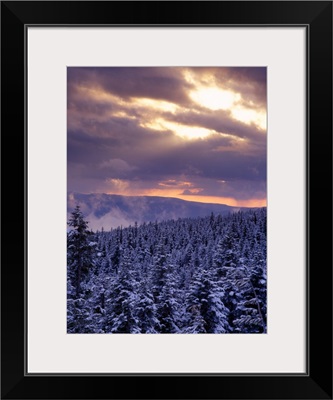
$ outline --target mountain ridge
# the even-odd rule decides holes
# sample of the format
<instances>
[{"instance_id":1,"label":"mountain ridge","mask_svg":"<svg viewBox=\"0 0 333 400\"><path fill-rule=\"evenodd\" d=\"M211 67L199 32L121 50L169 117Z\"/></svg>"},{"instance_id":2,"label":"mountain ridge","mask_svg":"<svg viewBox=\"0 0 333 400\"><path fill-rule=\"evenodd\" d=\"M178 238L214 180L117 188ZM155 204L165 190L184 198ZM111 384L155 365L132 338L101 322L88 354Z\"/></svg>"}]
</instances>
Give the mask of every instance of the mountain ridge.
<instances>
[{"instance_id":1,"label":"mountain ridge","mask_svg":"<svg viewBox=\"0 0 333 400\"><path fill-rule=\"evenodd\" d=\"M68 215L72 212L77 203L81 209L89 223L90 227L95 230L103 228L106 229L132 225L135 223L152 222L171 219L200 217L209 215L213 212L223 214L249 209L249 207L239 207L229 206L225 204L211 203L204 203L179 199L180 198L157 196L127 196L114 194L96 193L87 194L74 192L67 193L67 211Z\"/></svg>"}]
</instances>

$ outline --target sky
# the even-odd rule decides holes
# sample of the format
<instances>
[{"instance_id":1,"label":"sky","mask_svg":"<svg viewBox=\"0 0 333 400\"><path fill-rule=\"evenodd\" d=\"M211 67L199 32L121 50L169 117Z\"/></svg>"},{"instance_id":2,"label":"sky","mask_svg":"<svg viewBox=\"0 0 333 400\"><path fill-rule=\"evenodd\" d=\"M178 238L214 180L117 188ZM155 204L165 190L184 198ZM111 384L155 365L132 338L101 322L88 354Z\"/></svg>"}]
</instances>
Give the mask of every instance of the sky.
<instances>
[{"instance_id":1,"label":"sky","mask_svg":"<svg viewBox=\"0 0 333 400\"><path fill-rule=\"evenodd\" d=\"M266 148L266 68L261 67L67 67L67 179L68 192L174 197L192 201L226 204L234 206L257 207L266 206L266 169L267 165Z\"/></svg>"}]
</instances>

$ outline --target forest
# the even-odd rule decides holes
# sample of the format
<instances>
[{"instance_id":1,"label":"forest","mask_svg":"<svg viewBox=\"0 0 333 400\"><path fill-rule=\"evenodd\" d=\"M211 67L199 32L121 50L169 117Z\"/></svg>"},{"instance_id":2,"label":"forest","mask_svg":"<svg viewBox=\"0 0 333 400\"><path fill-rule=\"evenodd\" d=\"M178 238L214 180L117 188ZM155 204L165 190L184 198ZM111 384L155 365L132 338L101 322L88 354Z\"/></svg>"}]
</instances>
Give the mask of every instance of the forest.
<instances>
[{"instance_id":1,"label":"forest","mask_svg":"<svg viewBox=\"0 0 333 400\"><path fill-rule=\"evenodd\" d=\"M118 333L149 334L167 333L184 334L267 333L267 317L266 231L266 208L252 209L223 215L211 213L208 217L188 218L146 223L92 232L78 204L69 217L67 236L67 333L87 333L114 334Z\"/></svg>"}]
</instances>

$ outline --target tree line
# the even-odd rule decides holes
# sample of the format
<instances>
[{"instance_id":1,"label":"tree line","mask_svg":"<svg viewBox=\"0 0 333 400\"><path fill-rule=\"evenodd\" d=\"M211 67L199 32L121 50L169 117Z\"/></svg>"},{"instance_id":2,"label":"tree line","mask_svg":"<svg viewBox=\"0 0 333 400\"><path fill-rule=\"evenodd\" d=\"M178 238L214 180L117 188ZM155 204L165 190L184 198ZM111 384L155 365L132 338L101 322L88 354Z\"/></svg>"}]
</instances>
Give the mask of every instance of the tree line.
<instances>
[{"instance_id":1,"label":"tree line","mask_svg":"<svg viewBox=\"0 0 333 400\"><path fill-rule=\"evenodd\" d=\"M91 232L78 204L68 221L69 229L67 236L67 333L266 333L266 208L243 211L222 216L212 214L206 217L190 218L138 224L124 228L120 227L106 231Z\"/></svg>"}]
</instances>

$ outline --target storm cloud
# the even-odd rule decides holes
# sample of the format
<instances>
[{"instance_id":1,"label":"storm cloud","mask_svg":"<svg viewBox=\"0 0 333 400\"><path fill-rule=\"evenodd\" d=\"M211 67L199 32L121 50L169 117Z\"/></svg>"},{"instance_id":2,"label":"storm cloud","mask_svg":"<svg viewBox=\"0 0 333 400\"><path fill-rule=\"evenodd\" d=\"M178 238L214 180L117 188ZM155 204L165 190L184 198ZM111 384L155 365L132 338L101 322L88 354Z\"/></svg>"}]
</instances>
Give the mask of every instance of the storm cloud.
<instances>
[{"instance_id":1,"label":"storm cloud","mask_svg":"<svg viewBox=\"0 0 333 400\"><path fill-rule=\"evenodd\" d=\"M97 193L109 193L129 195L156 195L205 202L218 202L233 205L266 205L266 68L259 67L239 68L132 67L116 68L69 67L67 71L68 95L67 101L68 109L67 118L68 192Z\"/></svg>"}]
</instances>

